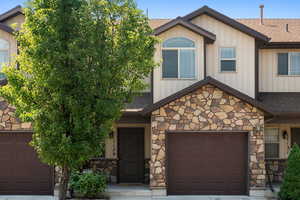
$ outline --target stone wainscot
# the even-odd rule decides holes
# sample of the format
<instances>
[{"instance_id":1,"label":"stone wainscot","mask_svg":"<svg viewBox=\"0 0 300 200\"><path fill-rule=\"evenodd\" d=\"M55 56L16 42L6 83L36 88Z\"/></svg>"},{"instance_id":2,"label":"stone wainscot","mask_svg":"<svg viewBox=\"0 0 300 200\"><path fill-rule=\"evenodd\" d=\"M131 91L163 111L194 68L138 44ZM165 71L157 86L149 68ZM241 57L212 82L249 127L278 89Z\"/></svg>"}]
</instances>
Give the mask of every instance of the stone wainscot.
<instances>
[{"instance_id":1,"label":"stone wainscot","mask_svg":"<svg viewBox=\"0 0 300 200\"><path fill-rule=\"evenodd\" d=\"M32 126L31 123L25 122L24 123L19 120L19 119L15 117L15 107L9 104L1 97L0 98L0 118L1 116L0 123L0 130L3 131L30 131L32 130Z\"/></svg>"},{"instance_id":2,"label":"stone wainscot","mask_svg":"<svg viewBox=\"0 0 300 200\"><path fill-rule=\"evenodd\" d=\"M263 130L264 124L264 113L255 107L225 92L210 84L207 84L194 91L167 104L152 113L151 122L152 129L151 142L152 147L150 167L150 184L152 188L166 188L165 145L165 137L166 131L180 130L185 131L245 131L249 132L249 179L250 189L261 188L265 188L265 181L266 177L265 172L264 145L264 134Z\"/></svg>"}]
</instances>

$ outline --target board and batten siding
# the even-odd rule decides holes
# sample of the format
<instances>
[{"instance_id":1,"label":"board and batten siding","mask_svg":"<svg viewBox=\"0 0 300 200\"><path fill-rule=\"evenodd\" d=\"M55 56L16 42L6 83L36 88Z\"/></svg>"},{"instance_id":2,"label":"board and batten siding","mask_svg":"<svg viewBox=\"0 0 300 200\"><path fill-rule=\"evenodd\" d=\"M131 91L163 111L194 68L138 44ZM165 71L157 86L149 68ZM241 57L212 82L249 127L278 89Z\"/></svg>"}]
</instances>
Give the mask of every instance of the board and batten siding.
<instances>
[{"instance_id":1,"label":"board and batten siding","mask_svg":"<svg viewBox=\"0 0 300 200\"><path fill-rule=\"evenodd\" d=\"M216 36L216 41L212 44L208 44L207 49L207 75L212 77L254 98L255 96L255 39L252 37L217 20L209 16L205 15L202 15L192 20L192 24L193 23L215 34ZM220 72L220 47L236 47L236 72Z\"/></svg>"},{"instance_id":2,"label":"board and batten siding","mask_svg":"<svg viewBox=\"0 0 300 200\"><path fill-rule=\"evenodd\" d=\"M292 76L286 75L278 75L278 65L277 67L278 60L277 55L278 53L295 52L300 52L300 49L260 49L259 52L259 91L262 92L300 92L300 76L298 75L290 75Z\"/></svg>"},{"instance_id":3,"label":"board and batten siding","mask_svg":"<svg viewBox=\"0 0 300 200\"><path fill-rule=\"evenodd\" d=\"M203 37L183 27L178 25L167 31L163 33L158 36L162 42L156 45L155 60L160 65L154 69L153 98L154 102L156 102L177 92L204 78L204 42ZM196 68L195 72L197 77L194 79L162 79L162 43L166 40L170 38L174 38L175 37L184 37L189 39L195 42L196 48L195 52L196 62L195 61Z\"/></svg>"}]
</instances>

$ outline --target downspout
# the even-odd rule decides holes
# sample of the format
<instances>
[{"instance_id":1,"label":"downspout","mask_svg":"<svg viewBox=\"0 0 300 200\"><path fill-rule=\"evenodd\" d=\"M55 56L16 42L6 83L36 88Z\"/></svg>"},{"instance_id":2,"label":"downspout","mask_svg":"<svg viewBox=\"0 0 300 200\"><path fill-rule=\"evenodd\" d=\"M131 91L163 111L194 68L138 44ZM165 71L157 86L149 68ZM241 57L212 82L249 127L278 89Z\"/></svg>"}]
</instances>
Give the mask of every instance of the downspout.
<instances>
[{"instance_id":1,"label":"downspout","mask_svg":"<svg viewBox=\"0 0 300 200\"><path fill-rule=\"evenodd\" d=\"M207 47L207 43L206 39L204 39L203 50L204 60L203 58L204 64L204 79L206 79L207 75L207 60L206 55L207 55L206 51Z\"/></svg>"}]
</instances>

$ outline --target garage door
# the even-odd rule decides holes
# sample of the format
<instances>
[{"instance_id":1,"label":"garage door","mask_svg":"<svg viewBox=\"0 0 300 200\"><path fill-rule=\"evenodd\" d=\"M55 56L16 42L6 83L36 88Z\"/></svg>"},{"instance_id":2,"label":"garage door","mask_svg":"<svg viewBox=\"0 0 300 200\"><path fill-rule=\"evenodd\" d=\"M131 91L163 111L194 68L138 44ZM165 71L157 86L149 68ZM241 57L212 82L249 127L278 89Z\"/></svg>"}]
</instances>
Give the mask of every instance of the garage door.
<instances>
[{"instance_id":1,"label":"garage door","mask_svg":"<svg viewBox=\"0 0 300 200\"><path fill-rule=\"evenodd\" d=\"M0 133L0 195L53 195L53 170L48 166L40 162L34 150L27 143L31 141L32 133Z\"/></svg>"},{"instance_id":2,"label":"garage door","mask_svg":"<svg viewBox=\"0 0 300 200\"><path fill-rule=\"evenodd\" d=\"M248 152L247 147L247 133L230 133L226 132L212 133L202 133L168 133L167 140L167 189L168 195L243 195L247 194L247 157Z\"/></svg>"}]
</instances>

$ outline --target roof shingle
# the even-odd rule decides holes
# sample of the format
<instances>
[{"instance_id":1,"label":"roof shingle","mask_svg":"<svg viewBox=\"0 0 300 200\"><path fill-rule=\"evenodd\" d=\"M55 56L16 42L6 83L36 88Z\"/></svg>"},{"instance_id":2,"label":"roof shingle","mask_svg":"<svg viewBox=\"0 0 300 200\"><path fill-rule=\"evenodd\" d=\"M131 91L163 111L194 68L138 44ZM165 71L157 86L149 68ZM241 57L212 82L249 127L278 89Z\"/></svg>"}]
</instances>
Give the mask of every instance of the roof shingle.
<instances>
[{"instance_id":1,"label":"roof shingle","mask_svg":"<svg viewBox=\"0 0 300 200\"><path fill-rule=\"evenodd\" d=\"M239 22L271 38L270 42L300 42L300 18L298 19L281 19L277 18L269 19L264 19L264 21L263 25L260 24L260 20L259 18L255 18L249 19L251 18L247 19L235 19ZM173 19L150 19L149 24L153 29L155 29L164 24L172 20ZM286 24L288 24L288 33L286 30Z\"/></svg>"}]
</instances>

